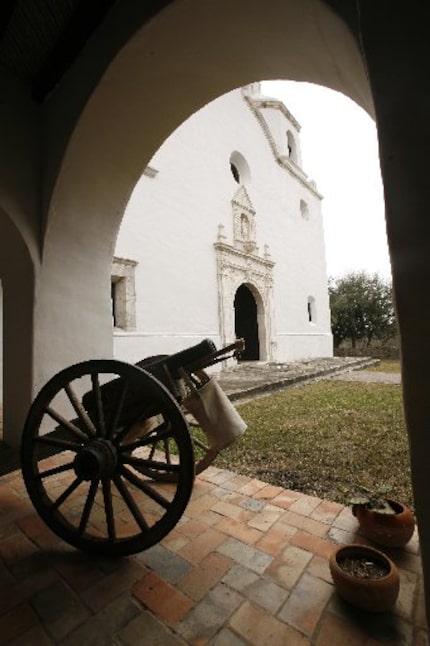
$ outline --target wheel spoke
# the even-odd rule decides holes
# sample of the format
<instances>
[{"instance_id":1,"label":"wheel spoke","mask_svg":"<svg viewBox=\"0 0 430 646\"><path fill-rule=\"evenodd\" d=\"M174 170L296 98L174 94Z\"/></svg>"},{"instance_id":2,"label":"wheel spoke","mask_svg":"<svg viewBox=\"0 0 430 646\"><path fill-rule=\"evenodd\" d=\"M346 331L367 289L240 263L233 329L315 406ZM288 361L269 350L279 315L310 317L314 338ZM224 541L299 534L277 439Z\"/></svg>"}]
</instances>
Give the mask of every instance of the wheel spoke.
<instances>
[{"instance_id":1,"label":"wheel spoke","mask_svg":"<svg viewBox=\"0 0 430 646\"><path fill-rule=\"evenodd\" d=\"M166 421L161 424L150 432L148 435L129 444L123 445L119 448L123 452L131 452L135 449L150 445L154 446L159 442L165 439L170 438L172 434L172 430L169 422Z\"/></svg>"},{"instance_id":2,"label":"wheel spoke","mask_svg":"<svg viewBox=\"0 0 430 646\"><path fill-rule=\"evenodd\" d=\"M165 453L166 461L169 464L171 464L171 459L170 446L169 439L163 439L164 453Z\"/></svg>"},{"instance_id":3,"label":"wheel spoke","mask_svg":"<svg viewBox=\"0 0 430 646\"><path fill-rule=\"evenodd\" d=\"M119 476L114 476L113 480L120 494L124 500L133 516L136 522L142 531L146 532L149 528L148 524L142 515L140 510L136 504L128 489Z\"/></svg>"},{"instance_id":4,"label":"wheel spoke","mask_svg":"<svg viewBox=\"0 0 430 646\"><path fill-rule=\"evenodd\" d=\"M105 478L102 480L103 498L104 498L105 514L109 540L112 542L115 541L116 537L115 525L113 509L112 501L111 482L110 478Z\"/></svg>"},{"instance_id":5,"label":"wheel spoke","mask_svg":"<svg viewBox=\"0 0 430 646\"><path fill-rule=\"evenodd\" d=\"M143 475L151 477L153 476L153 471L162 471L172 473L176 473L180 471L180 468L178 464L166 463L152 460L148 460L134 457L135 456L124 456L123 463L131 465Z\"/></svg>"},{"instance_id":6,"label":"wheel spoke","mask_svg":"<svg viewBox=\"0 0 430 646\"><path fill-rule=\"evenodd\" d=\"M88 439L88 435L80 429L72 422L63 417L60 413L56 412L55 410L48 406L45 410L47 415L49 415L55 421L64 428L71 432L77 439L87 441Z\"/></svg>"},{"instance_id":7,"label":"wheel spoke","mask_svg":"<svg viewBox=\"0 0 430 646\"><path fill-rule=\"evenodd\" d=\"M56 501L52 503L51 508L53 510L58 509L73 492L83 481L81 478L76 478L65 490L56 500Z\"/></svg>"},{"instance_id":8,"label":"wheel spoke","mask_svg":"<svg viewBox=\"0 0 430 646\"><path fill-rule=\"evenodd\" d=\"M167 510L170 506L171 502L152 488L148 483L144 482L123 466L122 466L120 470L121 474L128 480L137 488L144 493L149 497L155 502Z\"/></svg>"},{"instance_id":9,"label":"wheel spoke","mask_svg":"<svg viewBox=\"0 0 430 646\"><path fill-rule=\"evenodd\" d=\"M114 432L117 427L119 423L120 416L123 408L125 399L128 389L128 385L125 380L121 380L118 385L119 386L116 400L111 420L108 428L107 435L107 439L112 439Z\"/></svg>"},{"instance_id":10,"label":"wheel spoke","mask_svg":"<svg viewBox=\"0 0 430 646\"><path fill-rule=\"evenodd\" d=\"M96 435L96 429L92 421L76 395L73 390L70 383L67 383L64 387L64 389L69 399L69 400L82 424L86 431L88 437L92 437Z\"/></svg>"},{"instance_id":11,"label":"wheel spoke","mask_svg":"<svg viewBox=\"0 0 430 646\"><path fill-rule=\"evenodd\" d=\"M74 464L73 462L69 462L69 463L64 464L47 470L42 472L39 472L38 477L41 481L44 478L64 472L69 470L73 468Z\"/></svg>"},{"instance_id":12,"label":"wheel spoke","mask_svg":"<svg viewBox=\"0 0 430 646\"><path fill-rule=\"evenodd\" d=\"M81 536L84 533L87 526L90 514L92 509L99 484L99 479L97 479L92 481L89 490L79 525L78 532Z\"/></svg>"},{"instance_id":13,"label":"wheel spoke","mask_svg":"<svg viewBox=\"0 0 430 646\"><path fill-rule=\"evenodd\" d=\"M45 435L46 436L35 437L33 441L38 444L44 444L50 446L72 451L77 452L82 448L82 445L80 444L73 443L69 441L56 438Z\"/></svg>"},{"instance_id":14,"label":"wheel spoke","mask_svg":"<svg viewBox=\"0 0 430 646\"><path fill-rule=\"evenodd\" d=\"M147 419L154 416L156 412L155 402L150 402L135 418L132 422L128 424L112 438L118 446L127 435L130 431L133 426L141 420Z\"/></svg>"},{"instance_id":15,"label":"wheel spoke","mask_svg":"<svg viewBox=\"0 0 430 646\"><path fill-rule=\"evenodd\" d=\"M98 373L92 373L91 375L92 387L94 398L96 405L96 411L97 423L100 437L106 437L106 429L104 416L102 396L100 386Z\"/></svg>"}]
</instances>

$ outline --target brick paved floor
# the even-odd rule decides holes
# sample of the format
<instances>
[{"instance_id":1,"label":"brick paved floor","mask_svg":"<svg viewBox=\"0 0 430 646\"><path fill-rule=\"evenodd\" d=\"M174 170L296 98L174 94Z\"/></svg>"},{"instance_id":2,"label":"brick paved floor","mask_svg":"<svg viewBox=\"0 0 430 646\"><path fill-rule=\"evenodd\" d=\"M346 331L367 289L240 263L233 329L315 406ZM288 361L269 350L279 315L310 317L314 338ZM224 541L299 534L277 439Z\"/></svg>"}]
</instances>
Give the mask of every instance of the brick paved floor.
<instances>
[{"instance_id":1,"label":"brick paved floor","mask_svg":"<svg viewBox=\"0 0 430 646\"><path fill-rule=\"evenodd\" d=\"M196 480L192 498L180 522L160 544L135 556L116 560L88 556L73 549L50 532L36 514L28 500L19 470L0 478L0 644L43 646L47 644L177 646L187 644L221 646L265 645L272 646L376 646L380 644L426 646L427 641L418 541L416 535L404 550L391 551L390 556L401 568L401 591L393 612L375 615L358 612L336 598L326 560L336 544L364 540L356 534L356 521L345 507L211 467Z\"/></svg>"}]
</instances>

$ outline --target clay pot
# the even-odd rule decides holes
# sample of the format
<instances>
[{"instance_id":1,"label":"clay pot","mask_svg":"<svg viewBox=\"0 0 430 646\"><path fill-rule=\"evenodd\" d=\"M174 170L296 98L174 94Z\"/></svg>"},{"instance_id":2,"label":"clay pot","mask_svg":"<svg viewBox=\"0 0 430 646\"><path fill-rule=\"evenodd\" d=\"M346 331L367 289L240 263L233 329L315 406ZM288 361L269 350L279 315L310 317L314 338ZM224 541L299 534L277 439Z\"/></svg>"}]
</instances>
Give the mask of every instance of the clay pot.
<instances>
[{"instance_id":1,"label":"clay pot","mask_svg":"<svg viewBox=\"0 0 430 646\"><path fill-rule=\"evenodd\" d=\"M352 505L352 512L359 522L361 534L378 545L394 548L403 547L411 538L413 534L415 526L415 519L410 509L404 505L395 501L387 500L397 513L393 515L380 514L377 510L368 509L360 505Z\"/></svg>"},{"instance_id":2,"label":"clay pot","mask_svg":"<svg viewBox=\"0 0 430 646\"><path fill-rule=\"evenodd\" d=\"M395 604L399 591L399 573L395 564L382 552L368 546L351 544L336 549L330 557L329 562L330 571L338 594L347 602L362 610L374 613L387 611ZM362 578L351 574L342 569L341 564L342 560L349 557L362 557L384 567L388 573L380 578Z\"/></svg>"}]
</instances>

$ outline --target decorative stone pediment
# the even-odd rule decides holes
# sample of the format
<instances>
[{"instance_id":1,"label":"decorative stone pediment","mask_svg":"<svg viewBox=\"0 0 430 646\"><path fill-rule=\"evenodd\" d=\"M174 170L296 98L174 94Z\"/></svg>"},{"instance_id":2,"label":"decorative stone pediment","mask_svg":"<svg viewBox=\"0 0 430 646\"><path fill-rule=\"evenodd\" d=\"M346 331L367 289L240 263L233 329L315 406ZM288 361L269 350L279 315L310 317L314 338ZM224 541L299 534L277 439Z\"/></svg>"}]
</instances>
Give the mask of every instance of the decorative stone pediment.
<instances>
[{"instance_id":1,"label":"decorative stone pediment","mask_svg":"<svg viewBox=\"0 0 430 646\"><path fill-rule=\"evenodd\" d=\"M243 284L251 287L256 297L259 334L259 343L261 359L269 362L275 355L275 349L273 325L274 312L273 295L273 274L274 262L270 257L268 246L264 244L264 253L260 257L256 242L256 213L248 193L244 186L240 186L232 198L233 230L233 244L229 244L223 224L219 224L217 239L214 246L216 251L219 304L222 343L226 344L235 338L235 322L234 305L235 295L239 287Z\"/></svg>"},{"instance_id":2,"label":"decorative stone pediment","mask_svg":"<svg viewBox=\"0 0 430 646\"><path fill-rule=\"evenodd\" d=\"M255 210L250 199L248 192L244 186L240 186L233 197L232 201L233 221L233 234L234 238L233 242L235 247L249 253L258 254L258 250L256 244L256 235Z\"/></svg>"}]
</instances>

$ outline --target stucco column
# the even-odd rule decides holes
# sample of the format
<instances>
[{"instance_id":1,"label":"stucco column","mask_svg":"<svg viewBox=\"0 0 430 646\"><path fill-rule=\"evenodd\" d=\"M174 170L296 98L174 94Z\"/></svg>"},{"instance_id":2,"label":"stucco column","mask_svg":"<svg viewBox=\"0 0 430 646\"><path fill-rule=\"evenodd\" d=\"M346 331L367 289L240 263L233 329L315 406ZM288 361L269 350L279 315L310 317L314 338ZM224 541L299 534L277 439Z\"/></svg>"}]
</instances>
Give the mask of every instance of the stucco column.
<instances>
[{"instance_id":1,"label":"stucco column","mask_svg":"<svg viewBox=\"0 0 430 646\"><path fill-rule=\"evenodd\" d=\"M430 51L427 29L427 7L425 3L403 4L386 0L380 1L364 0L360 3L361 40L365 55L374 99L378 129L381 164L385 192L387 228L392 263L394 288L401 339L403 393L411 456L412 480L421 545L426 595L427 620L430 624L430 388L430 191L429 187L430 97L428 90L428 63ZM382 31L377 27L384 24Z\"/></svg>"}]
</instances>

